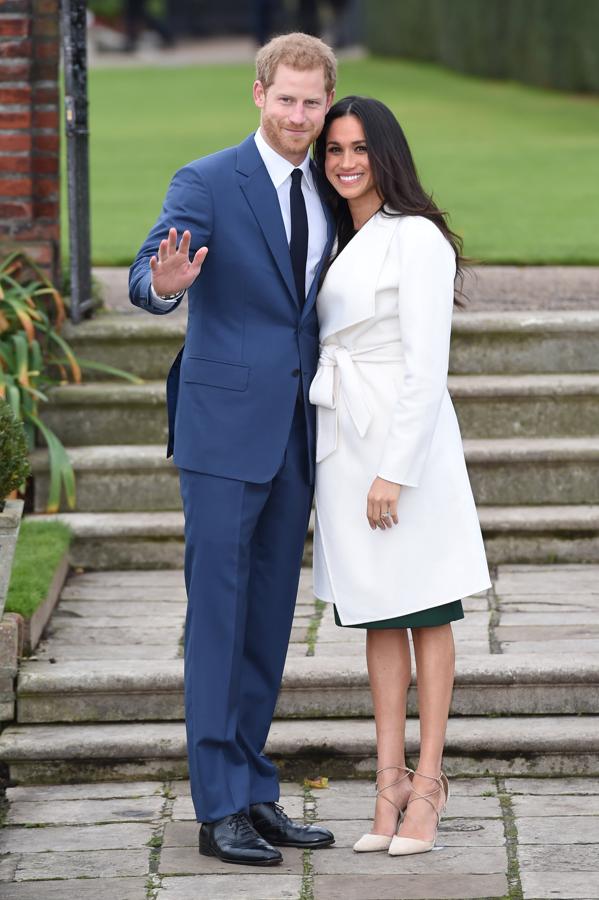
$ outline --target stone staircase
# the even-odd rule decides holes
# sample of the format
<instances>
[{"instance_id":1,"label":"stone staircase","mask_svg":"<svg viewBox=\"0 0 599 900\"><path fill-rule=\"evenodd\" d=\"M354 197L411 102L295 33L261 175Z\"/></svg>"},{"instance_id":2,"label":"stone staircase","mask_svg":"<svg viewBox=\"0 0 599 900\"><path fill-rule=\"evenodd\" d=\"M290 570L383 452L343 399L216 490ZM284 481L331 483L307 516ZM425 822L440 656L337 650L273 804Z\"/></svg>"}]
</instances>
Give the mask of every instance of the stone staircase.
<instances>
[{"instance_id":1,"label":"stone staircase","mask_svg":"<svg viewBox=\"0 0 599 900\"><path fill-rule=\"evenodd\" d=\"M490 562L592 562L599 559L599 310L505 311L455 313L449 384L460 422L471 477ZM103 315L72 330L72 343L81 356L120 366L146 379L140 386L107 380L57 388L44 418L68 447L78 477L77 513L61 513L75 531L74 563L87 567L181 566L182 560L182 526L176 469L164 457L166 428L164 375L185 337L185 314L162 317L118 313ZM44 509L48 482L45 455L40 452L34 461L37 511Z\"/></svg>"},{"instance_id":2,"label":"stone staircase","mask_svg":"<svg viewBox=\"0 0 599 900\"><path fill-rule=\"evenodd\" d=\"M466 618L455 625L458 663L446 751L446 767L452 774L599 774L599 313L599 309L474 310L455 314L450 367L450 388L460 420L469 469L493 574L493 590L465 600ZM165 457L164 376L185 335L185 313L156 318L129 309L112 311L74 329L70 338L80 356L120 366L145 378L143 385L100 380L56 389L45 418L67 444L77 475L77 511L58 513L74 529L73 564L91 571L71 576L36 657L22 665L18 680L17 722L0 735L0 756L17 782L180 777L186 773L181 646L184 612L182 519L176 471ZM290 777L314 767L326 774L370 774L374 765L374 736L362 633L338 629L313 599L308 568L303 573L287 667L268 747ZM40 451L34 459L36 510L44 509L48 478L45 455ZM417 750L417 721L409 718L408 753ZM413 718L417 701L412 688L408 710ZM308 539L304 562L308 567L312 550Z\"/></svg>"},{"instance_id":3,"label":"stone staircase","mask_svg":"<svg viewBox=\"0 0 599 900\"><path fill-rule=\"evenodd\" d=\"M186 752L183 716L181 643L185 609L182 571L175 570L72 573L36 657L22 663L17 687L17 722L0 735L0 756L15 783L177 778L186 776ZM458 661L445 756L445 767L451 775L598 774L599 766L599 566L499 566L492 591L464 599L466 618L454 624ZM374 767L375 742L364 650L364 632L337 629L328 608L324 612L313 600L310 570L303 570L282 690L269 740L269 752L277 759L286 777L299 778L308 770L336 776L371 774ZM413 757L418 747L417 700L414 686L409 693L408 754Z\"/></svg>"}]
</instances>

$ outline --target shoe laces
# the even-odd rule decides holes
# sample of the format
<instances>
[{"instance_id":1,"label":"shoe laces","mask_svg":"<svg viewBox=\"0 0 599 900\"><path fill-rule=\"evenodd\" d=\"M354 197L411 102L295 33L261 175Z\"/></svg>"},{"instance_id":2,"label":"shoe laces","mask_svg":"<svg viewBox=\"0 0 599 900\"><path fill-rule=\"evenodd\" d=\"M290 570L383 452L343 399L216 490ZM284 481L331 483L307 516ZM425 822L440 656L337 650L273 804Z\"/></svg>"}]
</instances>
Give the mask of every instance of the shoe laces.
<instances>
[{"instance_id":1,"label":"shoe laces","mask_svg":"<svg viewBox=\"0 0 599 900\"><path fill-rule=\"evenodd\" d=\"M274 808L278 818L286 822L290 821L288 816L285 812L283 807L279 804L277 802L273 802Z\"/></svg>"},{"instance_id":2,"label":"shoe laces","mask_svg":"<svg viewBox=\"0 0 599 900\"><path fill-rule=\"evenodd\" d=\"M231 816L229 823L229 827L242 837L248 837L256 834L255 830L245 813L240 812Z\"/></svg>"}]
</instances>

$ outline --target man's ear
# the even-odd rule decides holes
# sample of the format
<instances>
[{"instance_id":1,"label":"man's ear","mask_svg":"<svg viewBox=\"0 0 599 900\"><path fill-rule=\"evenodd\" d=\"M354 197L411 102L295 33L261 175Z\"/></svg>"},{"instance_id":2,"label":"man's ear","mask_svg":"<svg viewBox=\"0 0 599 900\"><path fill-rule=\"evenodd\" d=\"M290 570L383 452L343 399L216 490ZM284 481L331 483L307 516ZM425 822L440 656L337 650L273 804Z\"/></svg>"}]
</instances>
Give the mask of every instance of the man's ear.
<instances>
[{"instance_id":1,"label":"man's ear","mask_svg":"<svg viewBox=\"0 0 599 900\"><path fill-rule=\"evenodd\" d=\"M259 108L263 108L265 104L266 92L261 81L260 80L256 80L253 85L253 97L255 105Z\"/></svg>"},{"instance_id":2,"label":"man's ear","mask_svg":"<svg viewBox=\"0 0 599 900\"><path fill-rule=\"evenodd\" d=\"M334 89L328 94L326 102L326 112L328 112L333 103L335 96L335 89Z\"/></svg>"}]
</instances>

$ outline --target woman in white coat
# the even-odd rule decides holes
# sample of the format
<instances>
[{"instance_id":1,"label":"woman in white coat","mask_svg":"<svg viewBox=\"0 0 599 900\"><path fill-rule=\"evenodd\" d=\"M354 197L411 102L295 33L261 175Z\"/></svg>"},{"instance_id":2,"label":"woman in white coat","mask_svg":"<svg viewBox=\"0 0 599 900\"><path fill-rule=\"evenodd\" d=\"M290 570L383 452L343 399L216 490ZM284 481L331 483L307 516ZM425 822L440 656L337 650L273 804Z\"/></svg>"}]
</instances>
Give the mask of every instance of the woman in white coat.
<instances>
[{"instance_id":1,"label":"woman in white coat","mask_svg":"<svg viewBox=\"0 0 599 900\"><path fill-rule=\"evenodd\" d=\"M331 107L316 146L315 161L330 183L337 224L337 242L318 297L321 349L319 366L309 396L317 408L316 528L314 546L315 596L333 604L338 626L367 628L367 661L375 715L377 740L377 798L372 831L356 842L355 851L385 850L394 855L422 852L433 848L438 824L450 790L441 761L454 677L455 653L451 622L464 616L461 599L491 586L478 518L465 465L459 426L447 388L448 359L456 274L460 264L460 240L447 226L446 217L421 187L404 133L390 110L377 100L350 96ZM420 753L416 771L405 767L405 716L411 665L407 628L411 629L416 661L420 727Z\"/></svg>"}]
</instances>

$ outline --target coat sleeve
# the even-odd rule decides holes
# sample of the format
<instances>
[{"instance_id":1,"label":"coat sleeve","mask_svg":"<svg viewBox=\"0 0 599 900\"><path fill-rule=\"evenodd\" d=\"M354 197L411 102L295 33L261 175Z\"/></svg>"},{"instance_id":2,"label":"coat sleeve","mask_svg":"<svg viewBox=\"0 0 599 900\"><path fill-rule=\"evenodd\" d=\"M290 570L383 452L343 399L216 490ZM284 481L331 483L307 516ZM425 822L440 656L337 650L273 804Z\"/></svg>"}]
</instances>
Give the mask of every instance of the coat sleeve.
<instances>
[{"instance_id":1,"label":"coat sleeve","mask_svg":"<svg viewBox=\"0 0 599 900\"><path fill-rule=\"evenodd\" d=\"M417 487L430 448L441 404L447 389L447 380L456 265L453 249L435 224L423 217L411 217L405 219L397 230L395 238L399 261L398 308L401 340L404 356L404 371L378 471L379 477L403 485Z\"/></svg>"},{"instance_id":2,"label":"coat sleeve","mask_svg":"<svg viewBox=\"0 0 599 900\"><path fill-rule=\"evenodd\" d=\"M201 247L209 244L213 219L211 194L203 178L197 170L197 164L191 163L176 172L171 181L159 217L138 252L129 272L129 296L132 304L155 314L164 314L170 312L178 307L182 298L168 304L159 304L155 302L150 291L151 273L149 263L151 256L157 254L160 241L168 236L169 227L176 227L179 238L182 232L187 229L191 232L190 258Z\"/></svg>"}]
</instances>

